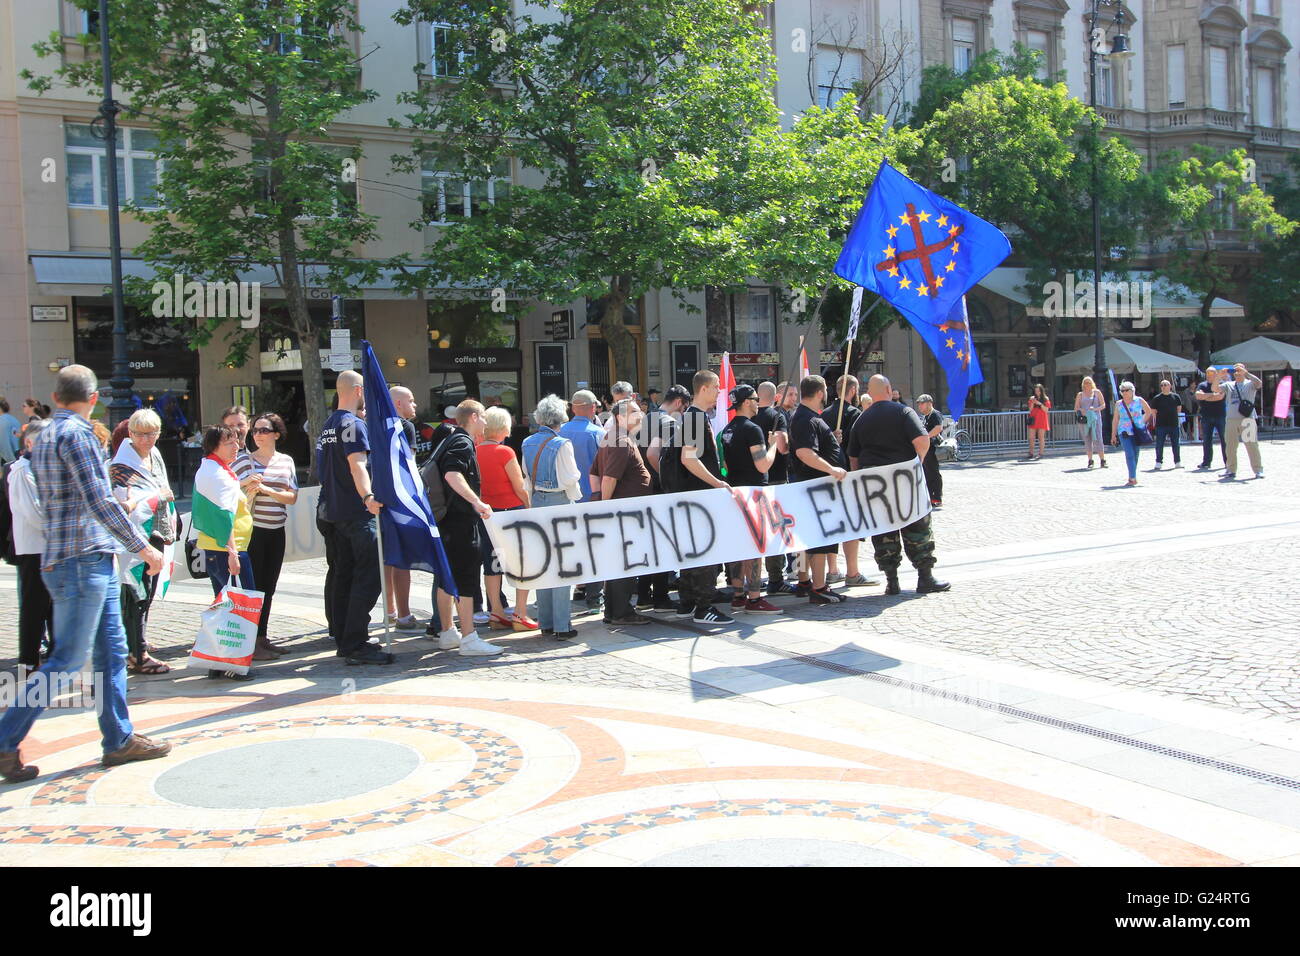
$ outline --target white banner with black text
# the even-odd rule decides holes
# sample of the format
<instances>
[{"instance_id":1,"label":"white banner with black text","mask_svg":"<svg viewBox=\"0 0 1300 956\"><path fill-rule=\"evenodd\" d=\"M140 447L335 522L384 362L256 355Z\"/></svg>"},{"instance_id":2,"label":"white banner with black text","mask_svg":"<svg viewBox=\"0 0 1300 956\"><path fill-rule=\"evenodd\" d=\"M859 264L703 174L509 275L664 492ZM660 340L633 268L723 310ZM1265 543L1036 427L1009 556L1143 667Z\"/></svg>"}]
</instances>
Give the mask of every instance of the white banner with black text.
<instances>
[{"instance_id":1,"label":"white banner with black text","mask_svg":"<svg viewBox=\"0 0 1300 956\"><path fill-rule=\"evenodd\" d=\"M535 590L739 561L774 554L791 553L900 529L930 514L931 506L920 459L911 462L856 470L839 482L832 477L799 483L663 494L495 513L485 522L509 586Z\"/></svg>"}]
</instances>

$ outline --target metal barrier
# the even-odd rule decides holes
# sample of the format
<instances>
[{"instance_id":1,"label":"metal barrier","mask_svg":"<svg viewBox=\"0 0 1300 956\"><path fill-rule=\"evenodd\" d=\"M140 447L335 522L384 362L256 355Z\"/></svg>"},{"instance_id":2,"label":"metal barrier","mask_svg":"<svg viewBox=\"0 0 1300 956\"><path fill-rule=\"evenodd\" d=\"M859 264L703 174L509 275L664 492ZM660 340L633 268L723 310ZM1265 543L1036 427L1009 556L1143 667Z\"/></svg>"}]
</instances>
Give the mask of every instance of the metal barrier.
<instances>
[{"instance_id":1,"label":"metal barrier","mask_svg":"<svg viewBox=\"0 0 1300 956\"><path fill-rule=\"evenodd\" d=\"M964 414L958 423L958 428L964 430L971 436L975 454L989 454L1009 449L1028 449L1027 411L1010 411L1006 412L977 412ZM1063 447L1082 443L1081 426L1077 423L1073 408L1049 411L1049 430L1046 443L1050 447Z\"/></svg>"}]
</instances>

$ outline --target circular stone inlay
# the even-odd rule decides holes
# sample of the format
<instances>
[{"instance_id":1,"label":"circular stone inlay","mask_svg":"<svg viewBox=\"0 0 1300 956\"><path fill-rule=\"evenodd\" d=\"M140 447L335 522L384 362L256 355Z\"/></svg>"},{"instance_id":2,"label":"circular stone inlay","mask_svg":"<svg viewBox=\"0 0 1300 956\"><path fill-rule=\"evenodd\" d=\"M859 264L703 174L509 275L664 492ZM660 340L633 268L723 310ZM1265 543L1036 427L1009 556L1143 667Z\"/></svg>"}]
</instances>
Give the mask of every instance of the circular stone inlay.
<instances>
[{"instance_id":1,"label":"circular stone inlay","mask_svg":"<svg viewBox=\"0 0 1300 956\"><path fill-rule=\"evenodd\" d=\"M155 793L172 802L194 807L218 809L265 809L309 805L358 795L395 783L410 774L420 763L419 755L407 746L371 739L314 739L266 742L237 747L189 760L162 773L155 782Z\"/></svg>"},{"instance_id":2,"label":"circular stone inlay","mask_svg":"<svg viewBox=\"0 0 1300 956\"><path fill-rule=\"evenodd\" d=\"M642 866L655 867L732 866L757 867L858 867L867 866L888 867L921 865L917 861L902 855L865 846L834 841L803 838L752 838L721 841L676 850L644 862Z\"/></svg>"}]
</instances>

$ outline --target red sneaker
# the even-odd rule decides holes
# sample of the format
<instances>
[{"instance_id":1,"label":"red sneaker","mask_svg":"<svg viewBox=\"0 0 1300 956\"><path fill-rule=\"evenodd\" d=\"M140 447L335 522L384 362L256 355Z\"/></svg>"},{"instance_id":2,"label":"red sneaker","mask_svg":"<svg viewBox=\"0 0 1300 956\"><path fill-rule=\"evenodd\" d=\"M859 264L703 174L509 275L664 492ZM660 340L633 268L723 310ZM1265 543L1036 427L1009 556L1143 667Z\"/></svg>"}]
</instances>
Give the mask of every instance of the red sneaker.
<instances>
[{"instance_id":1,"label":"red sneaker","mask_svg":"<svg viewBox=\"0 0 1300 956\"><path fill-rule=\"evenodd\" d=\"M748 600L744 606L744 610L749 613L772 614L781 613L781 609L762 598Z\"/></svg>"},{"instance_id":2,"label":"red sneaker","mask_svg":"<svg viewBox=\"0 0 1300 956\"><path fill-rule=\"evenodd\" d=\"M736 611L745 610L748 602L746 598L743 595L732 598L731 603L731 610Z\"/></svg>"}]
</instances>

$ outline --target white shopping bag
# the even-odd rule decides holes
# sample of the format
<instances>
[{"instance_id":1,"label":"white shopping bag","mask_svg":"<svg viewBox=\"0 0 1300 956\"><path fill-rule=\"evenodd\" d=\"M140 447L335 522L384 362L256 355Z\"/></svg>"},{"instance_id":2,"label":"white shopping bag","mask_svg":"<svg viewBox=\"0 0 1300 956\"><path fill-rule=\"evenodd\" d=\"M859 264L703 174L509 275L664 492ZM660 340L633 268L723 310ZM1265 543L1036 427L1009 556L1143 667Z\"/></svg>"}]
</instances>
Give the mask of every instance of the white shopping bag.
<instances>
[{"instance_id":1,"label":"white shopping bag","mask_svg":"<svg viewBox=\"0 0 1300 956\"><path fill-rule=\"evenodd\" d=\"M198 667L232 671L245 675L250 668L264 599L264 592L240 589L236 576L207 609L201 612L201 626L189 659Z\"/></svg>"}]
</instances>

